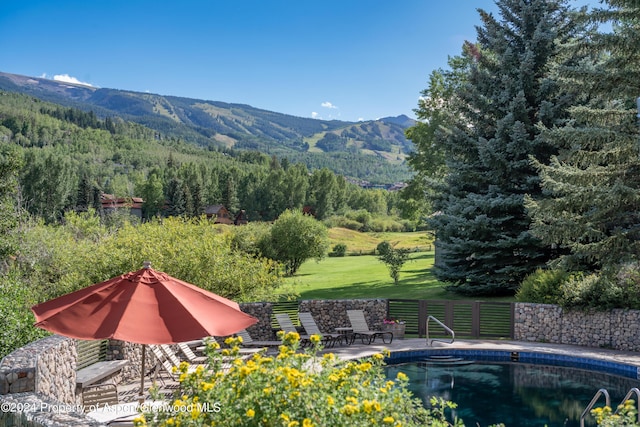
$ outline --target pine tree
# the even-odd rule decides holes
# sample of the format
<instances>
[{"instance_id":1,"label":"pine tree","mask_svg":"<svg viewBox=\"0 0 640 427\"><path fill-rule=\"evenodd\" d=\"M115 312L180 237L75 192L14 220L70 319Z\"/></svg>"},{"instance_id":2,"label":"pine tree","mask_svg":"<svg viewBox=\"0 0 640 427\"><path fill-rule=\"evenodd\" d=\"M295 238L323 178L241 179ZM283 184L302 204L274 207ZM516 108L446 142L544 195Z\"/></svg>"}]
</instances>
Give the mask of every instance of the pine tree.
<instances>
[{"instance_id":1,"label":"pine tree","mask_svg":"<svg viewBox=\"0 0 640 427\"><path fill-rule=\"evenodd\" d=\"M562 142L564 149L547 165L538 163L544 188L551 196L544 200L529 200L527 205L534 219L532 231L547 243L556 245L565 252L553 264L566 269L594 271L616 266L629 260L637 260L640 255L640 191L639 124L636 115L640 113L636 100L640 93L640 3L636 1L607 0L609 7L595 10L586 16L594 23L612 23L612 30L594 35L580 43L573 43L566 47L573 52L591 52L594 57L592 62L583 61L576 66L562 71L567 83L566 91L582 91L586 93L584 103L571 110L573 121L566 126L548 131L548 137Z\"/></svg>"},{"instance_id":2,"label":"pine tree","mask_svg":"<svg viewBox=\"0 0 640 427\"><path fill-rule=\"evenodd\" d=\"M540 136L540 125L552 127L564 121L567 100L559 95L556 82L548 77L550 68L559 55L555 42L573 36L576 28L569 19L567 1L527 0L502 0L497 2L502 20L480 10L483 26L478 28L477 44L465 43L462 60L471 63L467 78L454 88L449 115L442 123L451 124L438 137L438 143L443 145L448 173L434 201L434 210L439 212L429 220L437 235L436 275L439 279L450 283L455 291L470 294L512 294L526 275L545 264L551 254L550 250L529 232L530 219L524 207L525 193L537 198L541 193L537 172L530 162L530 155L545 163L556 152L553 143Z\"/></svg>"},{"instance_id":3,"label":"pine tree","mask_svg":"<svg viewBox=\"0 0 640 427\"><path fill-rule=\"evenodd\" d=\"M175 217L182 216L185 212L185 195L184 195L182 182L176 178L172 178L169 182L167 187L166 204L165 216L170 217Z\"/></svg>"}]
</instances>

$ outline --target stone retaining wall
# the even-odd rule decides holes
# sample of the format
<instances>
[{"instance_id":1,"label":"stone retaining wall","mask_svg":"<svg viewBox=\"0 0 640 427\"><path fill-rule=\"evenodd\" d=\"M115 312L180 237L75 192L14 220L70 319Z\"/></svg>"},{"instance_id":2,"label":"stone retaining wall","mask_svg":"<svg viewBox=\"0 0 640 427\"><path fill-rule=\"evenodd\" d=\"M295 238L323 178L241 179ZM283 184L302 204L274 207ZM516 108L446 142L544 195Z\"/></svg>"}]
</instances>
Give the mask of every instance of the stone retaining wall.
<instances>
[{"instance_id":1,"label":"stone retaining wall","mask_svg":"<svg viewBox=\"0 0 640 427\"><path fill-rule=\"evenodd\" d=\"M616 309L607 311L585 311L565 310L558 306L547 304L515 303L514 316L514 339L520 341L556 343L591 347L608 348L627 351L640 351L640 340L637 336L637 332L640 328L640 311Z\"/></svg>"},{"instance_id":2,"label":"stone retaining wall","mask_svg":"<svg viewBox=\"0 0 640 427\"><path fill-rule=\"evenodd\" d=\"M370 329L380 329L383 320L386 316L387 310L387 300L383 299L361 299L359 300L305 300L300 302L299 307L299 312L310 312L317 324L320 330L326 332L333 332L336 327L347 327L351 326L347 315L347 310L363 310Z\"/></svg>"}]
</instances>

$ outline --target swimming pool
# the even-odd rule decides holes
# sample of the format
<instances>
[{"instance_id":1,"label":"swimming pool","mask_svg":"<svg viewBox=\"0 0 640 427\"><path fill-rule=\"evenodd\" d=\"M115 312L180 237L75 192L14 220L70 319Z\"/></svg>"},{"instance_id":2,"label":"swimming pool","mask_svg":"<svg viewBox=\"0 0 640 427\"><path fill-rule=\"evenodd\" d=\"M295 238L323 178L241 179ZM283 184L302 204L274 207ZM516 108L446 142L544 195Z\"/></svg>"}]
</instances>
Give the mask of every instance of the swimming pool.
<instances>
[{"instance_id":1,"label":"swimming pool","mask_svg":"<svg viewBox=\"0 0 640 427\"><path fill-rule=\"evenodd\" d=\"M599 388L605 388L611 396L611 404L615 407L632 387L640 387L637 367L619 363L550 354L452 350L417 354L410 352L390 355L386 374L393 379L400 370L409 376L411 390L428 408L430 396L438 396L459 404L453 415L463 420L467 426L485 426L502 422L508 427L521 426L577 427L582 413ZM423 362L426 358L437 354L473 360L474 364L458 365ZM596 425L588 416L586 425ZM603 398L597 406L605 404Z\"/></svg>"}]
</instances>

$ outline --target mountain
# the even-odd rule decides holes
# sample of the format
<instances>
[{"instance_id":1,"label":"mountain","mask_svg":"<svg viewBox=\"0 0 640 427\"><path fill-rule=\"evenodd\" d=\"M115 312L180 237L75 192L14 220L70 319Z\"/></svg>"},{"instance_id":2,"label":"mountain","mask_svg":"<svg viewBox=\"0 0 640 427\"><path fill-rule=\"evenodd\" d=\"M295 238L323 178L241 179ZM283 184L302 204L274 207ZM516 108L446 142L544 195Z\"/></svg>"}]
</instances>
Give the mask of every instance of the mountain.
<instances>
[{"instance_id":1,"label":"mountain","mask_svg":"<svg viewBox=\"0 0 640 427\"><path fill-rule=\"evenodd\" d=\"M92 111L99 117L117 117L144 125L164 136L177 138L204 146L254 150L276 155L295 155L299 158L302 153L324 153L374 156L399 167L408 173L404 158L412 149L412 144L404 137L404 130L416 122L404 115L363 122L329 121L298 117L260 109L247 105L95 87L52 80L0 72L0 90L23 93L50 102L87 111Z\"/></svg>"}]
</instances>

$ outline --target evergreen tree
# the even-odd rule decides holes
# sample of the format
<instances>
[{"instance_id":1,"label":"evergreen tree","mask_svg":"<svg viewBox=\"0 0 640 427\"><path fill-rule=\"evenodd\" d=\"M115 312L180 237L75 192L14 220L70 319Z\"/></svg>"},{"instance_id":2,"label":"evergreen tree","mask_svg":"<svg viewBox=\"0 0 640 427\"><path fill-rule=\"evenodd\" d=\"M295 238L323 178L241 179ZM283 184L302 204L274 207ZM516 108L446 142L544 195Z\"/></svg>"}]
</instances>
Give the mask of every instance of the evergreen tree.
<instances>
[{"instance_id":1,"label":"evergreen tree","mask_svg":"<svg viewBox=\"0 0 640 427\"><path fill-rule=\"evenodd\" d=\"M612 23L612 31L600 33L566 46L573 54L584 52L592 53L597 63L582 61L577 66L563 70L568 92L575 91L585 92L584 104L571 109L573 121L566 126L548 131L548 138L562 142L563 150L547 165L538 162L544 188L551 196L543 200L530 199L527 204L534 220L532 231L547 243L556 245L565 252L553 263L567 269L595 271L612 267L631 260L637 261L640 255L640 183L639 132L640 106L635 101L640 95L640 2L629 0L607 0L609 7L595 10L586 16L595 24Z\"/></svg>"},{"instance_id":2,"label":"evergreen tree","mask_svg":"<svg viewBox=\"0 0 640 427\"><path fill-rule=\"evenodd\" d=\"M178 178L172 178L169 182L167 187L165 216L170 217L177 217L183 215L185 212L185 206L186 202L182 183Z\"/></svg>"},{"instance_id":3,"label":"evergreen tree","mask_svg":"<svg viewBox=\"0 0 640 427\"><path fill-rule=\"evenodd\" d=\"M76 212L86 212L88 208L93 206L93 189L88 176L85 174L83 174L78 185L77 197L76 202Z\"/></svg>"},{"instance_id":4,"label":"evergreen tree","mask_svg":"<svg viewBox=\"0 0 640 427\"><path fill-rule=\"evenodd\" d=\"M545 263L550 255L550 249L529 233L530 219L524 207L525 193L537 198L541 193L537 172L530 162L531 155L546 163L555 150L553 143L540 136L540 124L551 127L564 121L567 100L559 95L556 82L548 77L550 68L559 57L556 41L574 36L575 27L570 20L565 0L501 0L497 2L502 20L480 10L483 26L478 28L477 44L466 43L462 59L471 63L465 82L454 88L448 117L442 121L449 125L438 139L444 150L448 174L433 205L439 213L429 220L437 235L436 275L439 279L450 283L455 291L472 295L513 294L524 277Z\"/></svg>"}]
</instances>

